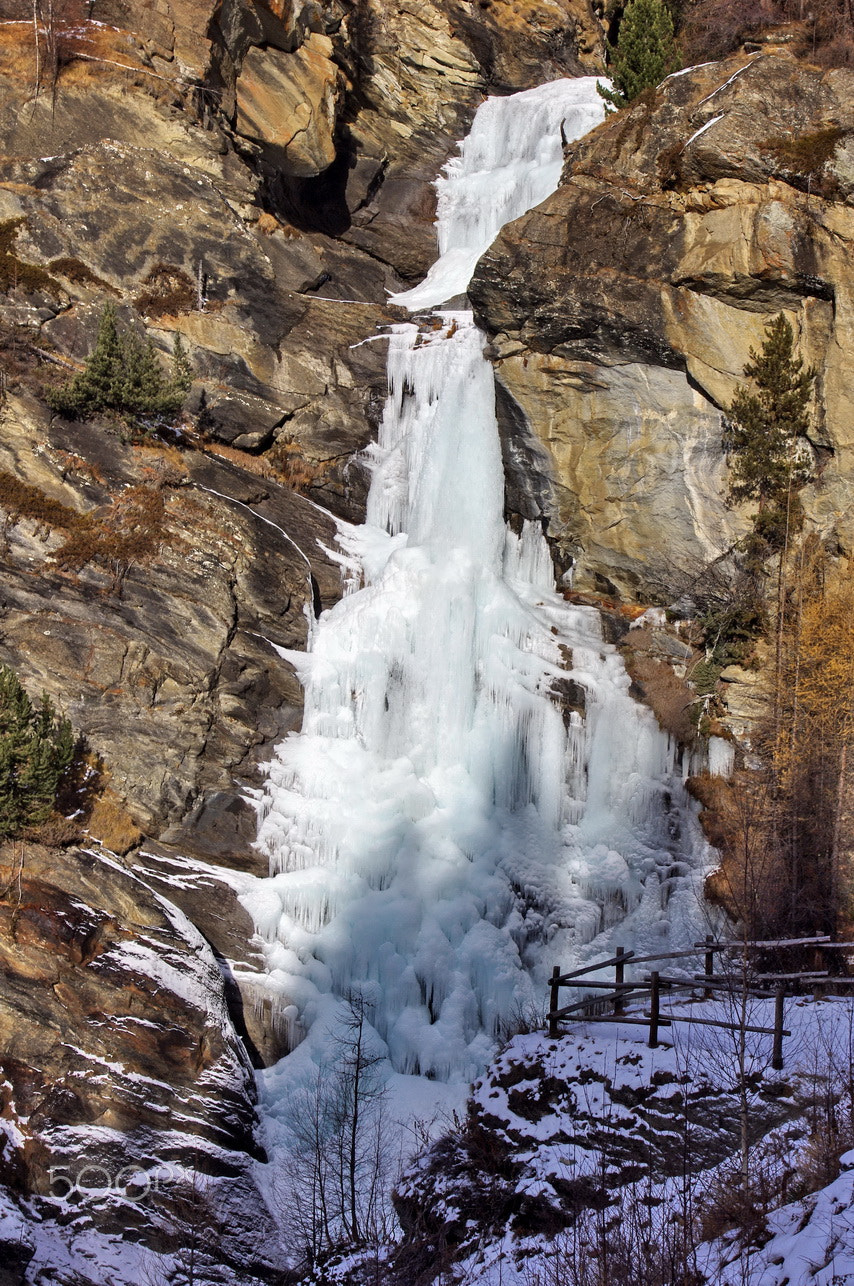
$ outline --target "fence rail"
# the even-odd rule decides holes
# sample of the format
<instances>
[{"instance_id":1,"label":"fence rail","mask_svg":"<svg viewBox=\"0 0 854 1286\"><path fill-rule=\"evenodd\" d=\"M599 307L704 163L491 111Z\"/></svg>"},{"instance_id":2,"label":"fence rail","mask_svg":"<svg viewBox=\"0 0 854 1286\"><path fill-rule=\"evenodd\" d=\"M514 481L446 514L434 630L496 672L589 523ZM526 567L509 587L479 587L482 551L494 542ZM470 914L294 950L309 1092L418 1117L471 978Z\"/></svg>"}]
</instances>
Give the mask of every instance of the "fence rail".
<instances>
[{"instance_id":1,"label":"fence rail","mask_svg":"<svg viewBox=\"0 0 854 1286\"><path fill-rule=\"evenodd\" d=\"M618 1022L649 1027L648 1047L657 1048L659 1028L678 1022L769 1035L773 1037L772 1068L783 1069L783 1038L792 1034L783 1026L786 986L808 985L818 997L830 985L854 985L854 977L832 975L825 969L779 972L715 972L715 955L738 950L749 955L768 950L814 947L817 954L827 951L847 951L854 954L854 942L835 942L827 935L785 939L718 942L710 935L689 949L640 956L617 945L613 956L564 973L556 964L550 980L550 1008L547 1016L549 1036L559 1036L559 1021L572 1016L593 1022ZM661 1012L661 989L696 991L701 984L705 999L720 991L752 998L775 999L773 1027ZM640 983L625 982L626 964L637 965L692 958L704 954L704 971L687 978L668 977L655 970L645 975ZM561 1006L560 991L563 987L601 992ZM650 1010L641 1017L625 1015L626 1003L649 998ZM614 967L613 981L588 977L596 972ZM601 1013L603 1006L609 1006L609 1013Z\"/></svg>"}]
</instances>

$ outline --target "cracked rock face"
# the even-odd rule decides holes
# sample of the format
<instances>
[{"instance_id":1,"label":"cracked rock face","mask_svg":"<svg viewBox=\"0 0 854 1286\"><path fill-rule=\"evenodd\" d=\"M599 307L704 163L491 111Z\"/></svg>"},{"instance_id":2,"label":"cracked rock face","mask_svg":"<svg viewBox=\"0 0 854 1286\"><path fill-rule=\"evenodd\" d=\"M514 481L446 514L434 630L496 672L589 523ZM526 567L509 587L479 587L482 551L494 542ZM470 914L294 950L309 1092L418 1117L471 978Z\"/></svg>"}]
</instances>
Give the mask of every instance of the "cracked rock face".
<instances>
[{"instance_id":1,"label":"cracked rock face","mask_svg":"<svg viewBox=\"0 0 854 1286\"><path fill-rule=\"evenodd\" d=\"M226 1006L223 972L206 940L174 904L109 855L75 848L59 851L15 843L0 847L0 964L4 977L0 1016L0 1167L13 1199L29 1193L29 1214L38 1218L38 1235L9 1239L28 1250L30 1281L103 1286L110 1240L155 1244L160 1251L187 1244L188 1232L205 1226L205 1248L216 1245L217 1263L231 1267L234 1282L253 1283L282 1265L275 1228L253 1177L253 1162L264 1158L255 1137L254 1086L247 1056L233 1029ZM0 1198L6 1218L0 1227L0 1263L7 1268L5 1233L15 1221Z\"/></svg>"},{"instance_id":2,"label":"cracked rock face","mask_svg":"<svg viewBox=\"0 0 854 1286\"><path fill-rule=\"evenodd\" d=\"M335 141L340 73L331 58L332 43L328 36L311 33L301 47L292 55L276 49L251 48L243 62L236 86L238 133L262 145L266 158L282 173L292 177L306 178L319 175L335 161Z\"/></svg>"},{"instance_id":3,"label":"cracked rock face","mask_svg":"<svg viewBox=\"0 0 854 1286\"><path fill-rule=\"evenodd\" d=\"M725 509L726 468L721 448L721 409L730 403L751 348L761 347L766 321L783 310L793 323L801 356L819 369L814 434L822 480L803 494L807 512L818 530L850 544L853 405L845 369L852 346L850 249L854 231L851 199L854 149L854 76L847 70L819 71L773 51L679 73L571 149L561 187L544 204L504 230L478 267L471 291L479 317L495 336L507 459L531 462L515 503L525 512L543 514L561 556L576 563L576 585L639 598L676 598L685 579L742 534L744 518ZM791 139L805 140L806 152L791 151Z\"/></svg>"},{"instance_id":4,"label":"cracked rock face","mask_svg":"<svg viewBox=\"0 0 854 1286\"><path fill-rule=\"evenodd\" d=\"M50 423L30 399L10 398L2 413L0 467L75 509L107 513L128 483L159 488L165 505L162 542L155 555L128 569L119 593L107 568L91 562L77 574L64 573L51 558L63 538L30 518L6 523L2 610L2 655L32 691L47 689L110 768L113 788L147 832L179 834L203 799L218 791L235 792L237 782L251 778L257 754L298 724L302 690L275 648L303 648L309 613L339 596L340 572L318 544L333 541L333 524L313 506L275 482L245 473L215 456L189 452L173 460L155 447L124 446L109 425ZM234 828L220 829L220 849L242 851L247 839Z\"/></svg>"}]
</instances>

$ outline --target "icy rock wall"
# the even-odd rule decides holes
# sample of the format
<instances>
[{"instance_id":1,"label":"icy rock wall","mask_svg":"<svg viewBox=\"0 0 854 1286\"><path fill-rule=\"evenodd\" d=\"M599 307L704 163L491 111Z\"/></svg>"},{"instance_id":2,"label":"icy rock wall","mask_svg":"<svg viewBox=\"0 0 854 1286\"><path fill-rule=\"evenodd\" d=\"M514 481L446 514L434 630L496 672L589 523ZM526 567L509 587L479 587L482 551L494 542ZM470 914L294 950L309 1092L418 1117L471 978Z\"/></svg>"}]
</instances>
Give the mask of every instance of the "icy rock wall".
<instances>
[{"instance_id":1,"label":"icy rock wall","mask_svg":"<svg viewBox=\"0 0 854 1286\"><path fill-rule=\"evenodd\" d=\"M299 1033L331 1021L342 998L358 994L396 1070L467 1081L480 1071L501 1035L542 998L544 976L555 960L565 964L607 944L608 931L619 922L621 942L653 946L692 939L698 930L696 886L705 851L685 797L673 748L648 711L628 697L629 679L593 608L572 607L555 594L550 556L539 528L529 525L518 538L503 525L503 477L492 372L470 312L445 310L421 323L395 326L389 338L389 396L376 448L366 525L341 531L342 559L353 570L352 591L317 624L310 654L293 656L306 690L303 730L278 746L259 805L259 846L269 855L271 875L244 898L267 945L268 966ZM483 105L439 189L439 261L427 281L397 300L420 310L464 293L473 264L503 224L552 191L560 175L563 141L584 133L603 116L593 79L557 82ZM567 676L586 691L585 713L562 711L552 694Z\"/></svg>"}]
</instances>

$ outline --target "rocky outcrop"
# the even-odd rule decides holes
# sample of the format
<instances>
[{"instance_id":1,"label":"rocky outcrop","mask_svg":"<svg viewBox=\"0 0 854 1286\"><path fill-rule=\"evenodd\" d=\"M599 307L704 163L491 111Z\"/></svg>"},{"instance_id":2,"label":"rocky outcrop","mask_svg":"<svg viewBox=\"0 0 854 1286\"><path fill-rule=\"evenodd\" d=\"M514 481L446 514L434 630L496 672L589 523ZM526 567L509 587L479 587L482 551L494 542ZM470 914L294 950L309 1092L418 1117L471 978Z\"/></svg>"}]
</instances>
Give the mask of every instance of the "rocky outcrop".
<instances>
[{"instance_id":1,"label":"rocky outcrop","mask_svg":"<svg viewBox=\"0 0 854 1286\"><path fill-rule=\"evenodd\" d=\"M110 565L108 549L72 573L53 558L64 537L35 516L6 519L0 653L32 691L48 690L110 770L112 788L146 831L204 844L205 827L194 825L207 797L223 792L234 798L252 774L256 757L299 721L300 687L276 648L303 648L309 614L338 597L341 575L319 542L332 543L334 527L318 510L276 482L249 474L211 455L121 442L109 425L70 424L48 419L33 399L9 397L0 422L0 468L64 504L121 523L122 490L136 485L161 498L162 510L145 556L121 569ZM238 821L222 809L215 828L217 852L233 856L247 847Z\"/></svg>"},{"instance_id":2,"label":"rocky outcrop","mask_svg":"<svg viewBox=\"0 0 854 1286\"><path fill-rule=\"evenodd\" d=\"M356 347L399 314L385 307L387 292L423 275L435 254L433 182L485 92L506 91L600 65L601 37L588 0L527 0L522 6L496 2L472 14L468 6L328 3L173 2L131 10L109 2L100 20L64 34L59 79L41 85L21 111L21 69L35 74L31 28L8 23L0 34L0 118L8 157L0 162L0 219L21 218L20 253L40 265L62 261L54 294L4 305L8 319L38 325L65 354L80 359L92 345L95 308L109 295L141 313L165 342L179 329L191 348L210 432L226 442L262 452L279 440L287 452L297 443L315 498L350 518L360 514L365 478L346 466L374 434L385 387L384 358L379 346Z\"/></svg>"},{"instance_id":3,"label":"rocky outcrop","mask_svg":"<svg viewBox=\"0 0 854 1286\"><path fill-rule=\"evenodd\" d=\"M28 1200L38 1231L17 1241L29 1249L31 1280L102 1285L111 1259L105 1253L110 1241L153 1242L160 1251L182 1251L193 1245L200 1273L210 1250L240 1283L268 1280L282 1260L275 1228L253 1176L253 1162L264 1158L255 1136L255 1089L247 1056L228 1019L222 969L206 940L180 911L109 854L90 849L53 850L15 843L0 849L0 964L4 977L0 1022L0 1165L11 1194ZM8 1219L0 1219L0 1253L6 1266L3 1235Z\"/></svg>"},{"instance_id":4,"label":"rocky outcrop","mask_svg":"<svg viewBox=\"0 0 854 1286\"><path fill-rule=\"evenodd\" d=\"M300 178L318 176L335 161L339 71L331 59L332 43L328 36L312 33L293 56L276 49L251 48L243 62L236 86L238 133L260 144L266 159L284 175Z\"/></svg>"},{"instance_id":5,"label":"rocky outcrop","mask_svg":"<svg viewBox=\"0 0 854 1286\"><path fill-rule=\"evenodd\" d=\"M261 231L243 221L235 192L198 168L121 143L101 143L45 161L0 160L0 219L23 219L16 236L16 253L28 262L52 263L55 288L28 302L14 296L0 311L8 321L38 326L39 334L71 359L82 360L91 349L103 301L117 300L128 323L142 316L165 349L180 332L197 376L195 404L204 408L205 431L216 440L257 452L274 444L295 442L311 469L310 487L317 500L348 515L359 514L364 494L364 473L346 467L371 436L385 391L384 355L379 345L358 345L390 316L382 305L361 306L312 297L320 282L335 275L340 293L359 293L356 251L347 258L297 234L289 240L274 219ZM371 295L382 295L383 270L373 263L361 281ZM140 191L140 170L148 177Z\"/></svg>"},{"instance_id":6,"label":"rocky outcrop","mask_svg":"<svg viewBox=\"0 0 854 1286\"><path fill-rule=\"evenodd\" d=\"M811 520L820 531L851 543L852 409L844 368L852 345L850 250L854 229L851 201L854 155L854 78L848 70L815 70L773 50L678 73L570 150L562 186L545 204L504 230L478 267L471 291L478 314L495 336L508 457L534 462L536 478L526 482L520 502L546 515L559 557L575 563L577 585L667 601L744 530L742 517L723 506L727 472L721 448L721 410L732 398L751 348L760 346L766 321L782 309L792 319L802 356L818 368L814 445L821 481L803 495Z\"/></svg>"}]
</instances>

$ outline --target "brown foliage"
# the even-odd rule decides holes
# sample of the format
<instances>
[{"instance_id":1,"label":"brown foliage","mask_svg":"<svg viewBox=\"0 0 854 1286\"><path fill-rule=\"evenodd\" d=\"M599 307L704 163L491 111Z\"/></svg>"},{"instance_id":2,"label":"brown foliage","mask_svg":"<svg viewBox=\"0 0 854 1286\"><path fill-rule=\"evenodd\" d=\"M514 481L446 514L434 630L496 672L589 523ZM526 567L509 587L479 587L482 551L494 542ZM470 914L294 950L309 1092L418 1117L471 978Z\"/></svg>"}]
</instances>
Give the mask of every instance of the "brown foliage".
<instances>
[{"instance_id":1,"label":"brown foliage","mask_svg":"<svg viewBox=\"0 0 854 1286\"><path fill-rule=\"evenodd\" d=\"M142 832L136 824L123 803L111 788L106 787L103 793L93 803L87 822L87 830L90 835L101 842L105 848L119 854L125 854L137 845L142 838Z\"/></svg>"},{"instance_id":2,"label":"brown foliage","mask_svg":"<svg viewBox=\"0 0 854 1286\"><path fill-rule=\"evenodd\" d=\"M773 0L688 0L678 37L685 64L690 65L722 58L738 49L748 36L755 35L780 22L782 17L781 6Z\"/></svg>"},{"instance_id":3,"label":"brown foliage","mask_svg":"<svg viewBox=\"0 0 854 1286\"><path fill-rule=\"evenodd\" d=\"M791 907L791 898L787 872L775 838L769 788L766 775L756 771L741 771L728 780L705 773L690 778L686 784L689 792L701 805L700 822L707 837L721 855L721 864L706 880L705 891L708 899L723 908L734 922L741 925L751 936L762 937L773 936L787 929Z\"/></svg>"},{"instance_id":4,"label":"brown foliage","mask_svg":"<svg viewBox=\"0 0 854 1286\"><path fill-rule=\"evenodd\" d=\"M146 438L134 444L132 449L137 459L141 461L140 474L142 480L155 484L160 488L181 486L188 478L188 467L182 451L172 443L166 443L154 438Z\"/></svg>"},{"instance_id":5,"label":"brown foliage","mask_svg":"<svg viewBox=\"0 0 854 1286\"><path fill-rule=\"evenodd\" d=\"M179 266L158 261L150 270L143 282L143 290L134 302L138 311L150 318L157 318L191 311L197 306L197 290L195 284Z\"/></svg>"},{"instance_id":6,"label":"brown foliage","mask_svg":"<svg viewBox=\"0 0 854 1286\"><path fill-rule=\"evenodd\" d=\"M652 709L661 728L682 744L690 744L695 738L697 730L694 714L694 693L685 680L679 677L667 661L657 659L646 653L629 650L625 654L626 666L633 683L636 695Z\"/></svg>"},{"instance_id":7,"label":"brown foliage","mask_svg":"<svg viewBox=\"0 0 854 1286\"><path fill-rule=\"evenodd\" d=\"M782 136L769 138L762 145L774 160L777 171L785 180L795 186L829 200L835 199L839 192L839 181L833 173L823 173L825 167L833 158L837 145L846 137L846 131L834 124L818 130L795 136Z\"/></svg>"},{"instance_id":8,"label":"brown foliage","mask_svg":"<svg viewBox=\"0 0 854 1286\"><path fill-rule=\"evenodd\" d=\"M159 487L137 485L126 489L103 515L76 527L54 557L59 566L71 571L77 571L93 560L113 573L112 592L119 591L129 568L136 563L144 562L156 554L167 537L164 527L165 505L163 494Z\"/></svg>"},{"instance_id":9,"label":"brown foliage","mask_svg":"<svg viewBox=\"0 0 854 1286\"><path fill-rule=\"evenodd\" d=\"M114 852L124 854L140 842L142 833L119 796L110 784L111 775L100 756L91 752L82 736L77 743L75 756L57 800L57 813L41 828L37 837L44 843L58 846L78 841L87 834Z\"/></svg>"},{"instance_id":10,"label":"brown foliage","mask_svg":"<svg viewBox=\"0 0 854 1286\"><path fill-rule=\"evenodd\" d=\"M252 455L233 447L214 442L207 442L204 447L206 453L227 460L241 468L258 476L274 479L279 479L280 475L274 464L267 459Z\"/></svg>"},{"instance_id":11,"label":"brown foliage","mask_svg":"<svg viewBox=\"0 0 854 1286\"><path fill-rule=\"evenodd\" d=\"M802 176L816 173L833 157L838 144L847 132L835 124L819 130L794 136L781 136L768 139L764 146L782 166Z\"/></svg>"},{"instance_id":12,"label":"brown foliage","mask_svg":"<svg viewBox=\"0 0 854 1286\"><path fill-rule=\"evenodd\" d=\"M266 457L275 470L275 475L287 486L301 494L306 494L315 486L322 483L334 462L327 460L318 461L307 459L300 445L296 440L283 438L278 441Z\"/></svg>"},{"instance_id":13,"label":"brown foliage","mask_svg":"<svg viewBox=\"0 0 854 1286\"><path fill-rule=\"evenodd\" d=\"M70 507L47 495L37 487L22 481L6 471L0 471L0 505L13 518L27 517L55 528L72 531L87 524L86 517Z\"/></svg>"},{"instance_id":14,"label":"brown foliage","mask_svg":"<svg viewBox=\"0 0 854 1286\"><path fill-rule=\"evenodd\" d=\"M65 256L50 261L49 268L58 275L75 284L86 286L91 285L102 291L118 296L119 291L94 273L83 261L75 257Z\"/></svg>"},{"instance_id":15,"label":"brown foliage","mask_svg":"<svg viewBox=\"0 0 854 1286\"><path fill-rule=\"evenodd\" d=\"M808 5L801 0L690 0L685 7L678 38L685 65L692 65L721 58L738 50L747 42L779 39L801 57L825 66L849 66L854 64L854 13L850 0L811 0Z\"/></svg>"},{"instance_id":16,"label":"brown foliage","mask_svg":"<svg viewBox=\"0 0 854 1286\"><path fill-rule=\"evenodd\" d=\"M849 563L833 562L815 539L807 538L783 564L776 627L776 654L770 683L769 715L751 734L758 765L726 782L706 776L692 778L688 787L703 806L701 820L707 835L723 855L720 868L707 881L708 895L757 936L797 933L850 931L854 919L854 650L854 569Z\"/></svg>"},{"instance_id":17,"label":"brown foliage","mask_svg":"<svg viewBox=\"0 0 854 1286\"><path fill-rule=\"evenodd\" d=\"M57 298L61 290L59 284L45 269L21 259L15 252L15 241L26 220L22 217L0 221L0 292L7 293L21 289L26 293L44 292Z\"/></svg>"},{"instance_id":18,"label":"brown foliage","mask_svg":"<svg viewBox=\"0 0 854 1286\"><path fill-rule=\"evenodd\" d=\"M65 541L53 555L54 561L65 570L77 572L90 562L95 562L113 573L111 592L119 591L129 568L156 556L164 542L175 541L166 530L163 487L183 473L183 463L176 451L177 465L171 454L160 452L165 458L149 471L153 481L126 488L112 504L98 515L82 514L4 471L0 471L0 505L13 519L27 517L67 533Z\"/></svg>"},{"instance_id":19,"label":"brown foliage","mask_svg":"<svg viewBox=\"0 0 854 1286\"><path fill-rule=\"evenodd\" d=\"M26 838L51 848L63 848L80 842L84 837L84 830L78 822L55 812L43 822L26 830Z\"/></svg>"},{"instance_id":20,"label":"brown foliage","mask_svg":"<svg viewBox=\"0 0 854 1286\"><path fill-rule=\"evenodd\" d=\"M773 1176L767 1176L760 1171L753 1175L747 1193L743 1187L740 1176L730 1171L711 1181L704 1189L697 1202L698 1239L702 1242L714 1240L736 1228L744 1245L761 1244L765 1235L767 1215L776 1203L779 1195Z\"/></svg>"},{"instance_id":21,"label":"brown foliage","mask_svg":"<svg viewBox=\"0 0 854 1286\"><path fill-rule=\"evenodd\" d=\"M766 754L773 768L775 829L799 893L799 905L813 923L833 932L854 915L854 837L851 832L854 821L854 652L850 643L854 632L854 567L849 563L831 563L817 544L806 541L788 572L791 582L780 611L774 721L765 734Z\"/></svg>"}]
</instances>

